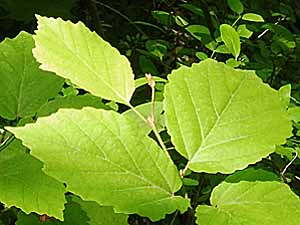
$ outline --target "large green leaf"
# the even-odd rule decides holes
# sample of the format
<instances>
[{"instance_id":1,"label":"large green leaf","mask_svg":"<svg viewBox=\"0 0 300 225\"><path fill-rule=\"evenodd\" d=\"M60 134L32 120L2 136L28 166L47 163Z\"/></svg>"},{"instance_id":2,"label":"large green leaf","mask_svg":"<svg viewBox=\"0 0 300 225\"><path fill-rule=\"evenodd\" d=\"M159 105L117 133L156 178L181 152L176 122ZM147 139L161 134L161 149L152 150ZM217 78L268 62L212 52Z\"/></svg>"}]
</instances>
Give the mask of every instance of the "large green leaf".
<instances>
[{"instance_id":1,"label":"large green leaf","mask_svg":"<svg viewBox=\"0 0 300 225\"><path fill-rule=\"evenodd\" d=\"M41 223L47 225L127 225L127 219L128 215L120 214L116 214L111 207L106 207L100 206L94 202L87 202L82 200L76 196L67 196L68 202L65 207L64 214L64 221L59 221L52 218L48 218L45 222L40 222L39 216L35 214L26 215L22 212L18 212L18 219L15 225L41 225Z\"/></svg>"},{"instance_id":2,"label":"large green leaf","mask_svg":"<svg viewBox=\"0 0 300 225\"><path fill-rule=\"evenodd\" d=\"M235 58L236 59L237 59L240 53L241 47L240 39L239 35L235 29L231 26L227 24L222 24L220 27L220 29L221 37L225 45Z\"/></svg>"},{"instance_id":3,"label":"large green leaf","mask_svg":"<svg viewBox=\"0 0 300 225\"><path fill-rule=\"evenodd\" d=\"M33 51L34 55L41 64L40 68L45 70L54 72L60 76L68 79L74 84L90 92L94 95L126 104L128 105L134 90L134 76L129 62L125 56L120 55L117 49L113 48L109 43L105 41L94 32L91 32L84 24L80 22L76 24L71 23L70 21L66 22L59 18L57 19L37 16L38 22L38 29L34 37L36 46Z\"/></svg>"},{"instance_id":4,"label":"large green leaf","mask_svg":"<svg viewBox=\"0 0 300 225\"><path fill-rule=\"evenodd\" d=\"M34 46L34 41L31 35L22 31L15 39L5 39L0 45L0 116L7 119L12 120L21 117L33 116L42 104L43 105L50 98L54 97L62 89L63 80L51 73L42 71L38 68L38 64L35 60L32 54L32 49Z\"/></svg>"},{"instance_id":5,"label":"large green leaf","mask_svg":"<svg viewBox=\"0 0 300 225\"><path fill-rule=\"evenodd\" d=\"M48 176L42 171L42 163L27 153L25 153L25 147L21 145L20 140L14 140L4 151L0 152L0 201L4 203L8 207L15 206L22 209L25 213L35 212L41 214L46 214L50 216L53 216L59 219L63 219L63 212L65 200L64 193L66 192L63 184Z\"/></svg>"},{"instance_id":6,"label":"large green leaf","mask_svg":"<svg viewBox=\"0 0 300 225\"><path fill-rule=\"evenodd\" d=\"M169 82L166 87L164 107L167 127L177 151L189 160L189 169L199 172L217 173L215 172L230 173L236 170L245 168L249 164L257 162L262 158L275 151L275 145L284 143L286 138L291 135L291 127L285 107L281 102L277 92L261 81L253 71L237 70L213 60L206 60L194 65L190 68L182 67L172 73L169 77Z\"/></svg>"},{"instance_id":7,"label":"large green leaf","mask_svg":"<svg viewBox=\"0 0 300 225\"><path fill-rule=\"evenodd\" d=\"M255 225L259 224L270 225L291 225L300 224L300 201L298 196L291 191L288 185L274 181L261 182L261 181L252 182L244 181L237 183L231 183L223 182L212 191L211 202L212 206L207 206L201 205L197 207L196 213L198 225Z\"/></svg>"},{"instance_id":8,"label":"large green leaf","mask_svg":"<svg viewBox=\"0 0 300 225\"><path fill-rule=\"evenodd\" d=\"M64 109L46 118L39 118L36 124L29 124L24 127L8 128L30 148L33 155L45 162L45 172L50 175L67 184L67 190L79 195L86 200L93 200L102 205L111 205L115 207L116 212L128 213L137 213L155 220L161 219L166 213L170 213L177 209L184 212L190 204L188 200L174 194L182 185L177 169L173 163L154 141L141 132L137 123L115 112L89 108L85 108L81 110Z\"/></svg>"}]
</instances>

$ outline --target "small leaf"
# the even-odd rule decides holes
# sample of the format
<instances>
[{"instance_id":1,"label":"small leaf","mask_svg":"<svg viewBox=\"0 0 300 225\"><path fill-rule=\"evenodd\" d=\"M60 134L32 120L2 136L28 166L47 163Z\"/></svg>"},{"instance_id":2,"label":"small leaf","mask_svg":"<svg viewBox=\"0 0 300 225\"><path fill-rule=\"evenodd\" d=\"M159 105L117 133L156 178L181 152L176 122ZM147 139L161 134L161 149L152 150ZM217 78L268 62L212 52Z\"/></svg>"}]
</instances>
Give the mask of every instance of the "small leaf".
<instances>
[{"instance_id":1,"label":"small leaf","mask_svg":"<svg viewBox=\"0 0 300 225\"><path fill-rule=\"evenodd\" d=\"M134 76L128 60L125 56L120 55L117 49L113 48L109 43L105 41L94 32L91 32L83 23L79 22L76 24L71 23L70 21L66 22L59 18L57 19L37 16L38 22L38 29L34 37L36 46L32 53L41 64L40 69L54 72L58 75L70 80L74 84L96 96L101 97L128 105L134 90Z\"/></svg>"},{"instance_id":2,"label":"small leaf","mask_svg":"<svg viewBox=\"0 0 300 225\"><path fill-rule=\"evenodd\" d=\"M65 200L64 193L66 192L63 184L45 174L42 170L43 164L38 160L27 153L25 153L25 148L19 140L14 140L5 150L0 152L0 201L8 207L15 206L22 209L24 212L28 213L35 212L39 214L46 214L57 218L61 220L63 219L63 212Z\"/></svg>"},{"instance_id":3,"label":"small leaf","mask_svg":"<svg viewBox=\"0 0 300 225\"><path fill-rule=\"evenodd\" d=\"M231 58L227 60L226 61L226 65L227 65L234 68L237 67L239 67L241 63L241 62L236 60L232 58Z\"/></svg>"},{"instance_id":4,"label":"small leaf","mask_svg":"<svg viewBox=\"0 0 300 225\"><path fill-rule=\"evenodd\" d=\"M233 27L227 24L222 24L220 27L221 37L224 43L228 49L233 55L235 58L236 59L237 59L240 53L240 50L241 46L239 34L237 32Z\"/></svg>"},{"instance_id":5,"label":"small leaf","mask_svg":"<svg viewBox=\"0 0 300 225\"><path fill-rule=\"evenodd\" d=\"M169 26L173 23L173 19L171 15L170 14L170 13L164 11L160 11L156 10L158 11L152 11L151 13L154 18L160 23L165 26Z\"/></svg>"},{"instance_id":6,"label":"small leaf","mask_svg":"<svg viewBox=\"0 0 300 225\"><path fill-rule=\"evenodd\" d=\"M247 38L247 39L251 37L253 33L253 32L248 29L246 25L247 24L242 24L238 26L237 31L241 38L242 37Z\"/></svg>"},{"instance_id":7,"label":"small leaf","mask_svg":"<svg viewBox=\"0 0 300 225\"><path fill-rule=\"evenodd\" d=\"M180 7L184 8L190 11L199 16L204 17L204 13L202 9L198 7L194 4L191 4L188 3L184 4L180 4Z\"/></svg>"},{"instance_id":8,"label":"small leaf","mask_svg":"<svg viewBox=\"0 0 300 225\"><path fill-rule=\"evenodd\" d=\"M243 20L255 22L264 22L264 20L262 16L258 14L252 13L247 13L243 15L242 18Z\"/></svg>"},{"instance_id":9,"label":"small leaf","mask_svg":"<svg viewBox=\"0 0 300 225\"><path fill-rule=\"evenodd\" d=\"M30 148L32 154L44 162L44 171L51 176L67 184L67 190L89 201L96 201L99 205L114 206L116 212L128 214L134 213L148 217L152 220L161 220L167 213L171 213L178 209L183 213L189 205L189 200L174 194L181 188L182 184L178 170L169 157L158 147L157 143L141 132L137 123L113 111L90 108L83 108L82 110L62 109L49 117L39 118L35 124L29 124L24 127L8 128Z\"/></svg>"},{"instance_id":10,"label":"small leaf","mask_svg":"<svg viewBox=\"0 0 300 225\"><path fill-rule=\"evenodd\" d=\"M150 73L154 75L158 75L159 73L156 67L149 57L143 56L145 55L140 55L139 58L139 65L142 71L142 73Z\"/></svg>"},{"instance_id":11,"label":"small leaf","mask_svg":"<svg viewBox=\"0 0 300 225\"><path fill-rule=\"evenodd\" d=\"M5 39L0 45L0 77L1 75L0 84L0 116L7 119L12 120L19 118L30 117L34 116L37 111L47 100L56 96L62 88L64 80L52 73L46 72L39 69L39 65L35 60L32 54L32 49L34 46L34 41L31 35L25 32L21 32L15 39Z\"/></svg>"},{"instance_id":12,"label":"small leaf","mask_svg":"<svg viewBox=\"0 0 300 225\"><path fill-rule=\"evenodd\" d=\"M201 60L204 60L208 58L207 54L203 52L196 52L196 57Z\"/></svg>"},{"instance_id":13,"label":"small leaf","mask_svg":"<svg viewBox=\"0 0 300 225\"><path fill-rule=\"evenodd\" d=\"M288 108L290 102L291 92L291 84L288 84L283 86L279 89L278 93L280 97L280 101L281 100L283 105L287 108Z\"/></svg>"},{"instance_id":14,"label":"small leaf","mask_svg":"<svg viewBox=\"0 0 300 225\"><path fill-rule=\"evenodd\" d=\"M175 17L175 21L177 25L181 27L184 27L190 24L182 17L178 15L176 16Z\"/></svg>"},{"instance_id":15,"label":"small leaf","mask_svg":"<svg viewBox=\"0 0 300 225\"><path fill-rule=\"evenodd\" d=\"M194 179L188 178L183 178L183 184L186 186L198 186L199 185L199 181Z\"/></svg>"},{"instance_id":16,"label":"small leaf","mask_svg":"<svg viewBox=\"0 0 300 225\"><path fill-rule=\"evenodd\" d=\"M185 29L194 37L200 41L208 48L211 50L214 50L216 46L216 42L213 39L209 30L206 26L200 25L191 25L185 28Z\"/></svg>"},{"instance_id":17,"label":"small leaf","mask_svg":"<svg viewBox=\"0 0 300 225\"><path fill-rule=\"evenodd\" d=\"M288 111L289 116L290 120L297 122L300 122L300 107L291 107L293 108L289 108Z\"/></svg>"},{"instance_id":18,"label":"small leaf","mask_svg":"<svg viewBox=\"0 0 300 225\"><path fill-rule=\"evenodd\" d=\"M227 4L231 10L239 14L240 14L244 11L244 7L240 0L227 0Z\"/></svg>"},{"instance_id":19,"label":"small leaf","mask_svg":"<svg viewBox=\"0 0 300 225\"><path fill-rule=\"evenodd\" d=\"M299 208L300 202L299 198L296 194L292 192L288 185L274 181L267 181L263 182L259 181L254 182L242 181L238 183L231 183L223 182L212 191L211 202L212 206L208 206L202 205L198 206L196 210L197 224L202 225L255 225L259 224L270 225L280 224L291 225L300 224L300 212Z\"/></svg>"},{"instance_id":20,"label":"small leaf","mask_svg":"<svg viewBox=\"0 0 300 225\"><path fill-rule=\"evenodd\" d=\"M277 91L262 82L253 71L241 70L236 70L224 64L208 59L192 66L191 68L183 66L168 76L169 81L165 88L165 94L164 107L167 130L176 149L179 153L189 160L189 168L195 172L220 173L231 173L258 161L275 151L275 146L284 143L287 137L291 136L291 127L286 108L282 105Z\"/></svg>"}]
</instances>

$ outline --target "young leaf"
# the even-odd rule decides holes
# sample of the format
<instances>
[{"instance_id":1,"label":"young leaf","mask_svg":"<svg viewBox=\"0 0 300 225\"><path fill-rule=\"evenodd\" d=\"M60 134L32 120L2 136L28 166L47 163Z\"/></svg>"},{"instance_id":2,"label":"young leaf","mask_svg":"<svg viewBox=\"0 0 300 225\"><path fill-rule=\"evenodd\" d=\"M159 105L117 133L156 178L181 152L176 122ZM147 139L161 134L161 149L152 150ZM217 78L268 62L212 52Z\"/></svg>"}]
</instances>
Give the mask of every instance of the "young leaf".
<instances>
[{"instance_id":1,"label":"young leaf","mask_svg":"<svg viewBox=\"0 0 300 225\"><path fill-rule=\"evenodd\" d=\"M222 24L220 27L221 37L225 45L236 59L237 59L240 53L240 49L241 47L239 34L237 32L233 27L227 24Z\"/></svg>"},{"instance_id":2,"label":"young leaf","mask_svg":"<svg viewBox=\"0 0 300 225\"><path fill-rule=\"evenodd\" d=\"M280 88L278 92L279 94L280 99L283 105L284 105L287 109L290 103L291 93L291 84L286 84L288 85L285 85Z\"/></svg>"},{"instance_id":3,"label":"young leaf","mask_svg":"<svg viewBox=\"0 0 300 225\"><path fill-rule=\"evenodd\" d=\"M1 75L0 84L0 116L7 119L12 120L22 117L29 117L34 115L39 108L50 98L52 98L58 94L62 87L63 79L60 78L49 72L42 71L38 68L39 64L35 60L32 54L32 49L34 46L34 41L31 35L25 32L21 32L15 39L5 39L0 45L0 77Z\"/></svg>"},{"instance_id":4,"label":"young leaf","mask_svg":"<svg viewBox=\"0 0 300 225\"><path fill-rule=\"evenodd\" d=\"M236 170L244 168L251 163L255 163L275 150L275 145L284 143L286 138L291 135L291 125L285 108L282 104L277 92L261 81L253 71L241 70L236 70L222 63L209 59L194 65L190 68L182 67L169 75L169 82L166 86L164 105L166 125L177 151L189 160L189 167L192 171L214 173L218 172L231 173Z\"/></svg>"},{"instance_id":5,"label":"young leaf","mask_svg":"<svg viewBox=\"0 0 300 225\"><path fill-rule=\"evenodd\" d=\"M240 14L244 11L244 7L240 0L227 0L227 3L231 10L239 14Z\"/></svg>"},{"instance_id":6,"label":"young leaf","mask_svg":"<svg viewBox=\"0 0 300 225\"><path fill-rule=\"evenodd\" d=\"M264 20L262 16L254 13L247 13L243 15L242 18L244 20L255 22L264 22Z\"/></svg>"},{"instance_id":7,"label":"young leaf","mask_svg":"<svg viewBox=\"0 0 300 225\"><path fill-rule=\"evenodd\" d=\"M139 125L116 112L90 108L85 108L81 110L63 109L47 118L39 118L37 123L15 128L7 128L23 141L26 146L30 147L31 153L45 163L44 171L48 174L67 184L67 190L81 196L84 200L93 200L101 205L114 206L116 212L135 213L148 217L152 220L159 220L166 214L176 210L185 211L189 204L188 200L174 194L182 185L177 169L170 159L158 146L155 142L140 131Z\"/></svg>"},{"instance_id":8,"label":"young leaf","mask_svg":"<svg viewBox=\"0 0 300 225\"><path fill-rule=\"evenodd\" d=\"M258 181L254 182L242 181L238 183L231 183L223 182L212 191L211 202L212 206L207 206L201 205L196 208L197 224L202 225L243 225L241 224L254 225L260 224L269 225L281 224L290 225L300 224L300 209L299 211L300 202L299 197L291 191L288 185L274 181L268 181L264 182Z\"/></svg>"},{"instance_id":9,"label":"young leaf","mask_svg":"<svg viewBox=\"0 0 300 225\"><path fill-rule=\"evenodd\" d=\"M64 197L65 189L63 184L48 176L42 171L42 163L24 151L25 148L21 144L19 140L14 140L5 150L0 152L0 169L1 173L0 180L0 201L4 203L8 207L15 206L22 209L25 213L35 212L41 214L46 214L62 220L63 218L63 212L65 200L65 195Z\"/></svg>"},{"instance_id":10,"label":"young leaf","mask_svg":"<svg viewBox=\"0 0 300 225\"><path fill-rule=\"evenodd\" d=\"M38 29L34 38L36 47L33 49L33 53L36 58L41 64L40 68L45 70L54 72L58 75L70 80L74 84L92 93L93 95L101 97L128 105L134 90L134 76L129 62L125 56L120 55L117 49L113 48L109 43L105 41L94 32L92 32L81 22L74 24L69 21L66 22L59 18L57 19L37 16L38 22Z\"/></svg>"},{"instance_id":11,"label":"young leaf","mask_svg":"<svg viewBox=\"0 0 300 225\"><path fill-rule=\"evenodd\" d=\"M249 38L252 36L253 32L248 29L246 25L247 24L242 24L238 26L237 31L240 36L240 37Z\"/></svg>"}]
</instances>

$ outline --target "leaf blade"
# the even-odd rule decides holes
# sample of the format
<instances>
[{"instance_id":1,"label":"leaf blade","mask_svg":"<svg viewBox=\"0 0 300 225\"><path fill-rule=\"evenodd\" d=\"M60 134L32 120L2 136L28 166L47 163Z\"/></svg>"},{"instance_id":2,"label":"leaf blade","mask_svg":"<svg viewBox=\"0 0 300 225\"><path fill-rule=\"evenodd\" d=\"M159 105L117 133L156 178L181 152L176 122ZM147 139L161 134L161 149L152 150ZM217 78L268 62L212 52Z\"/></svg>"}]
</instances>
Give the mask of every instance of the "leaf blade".
<instances>
[{"instance_id":1,"label":"leaf blade","mask_svg":"<svg viewBox=\"0 0 300 225\"><path fill-rule=\"evenodd\" d=\"M173 72L169 77L169 82L166 86L164 105L166 125L172 141L178 152L190 161L189 168L197 172L217 173L215 172L231 173L238 169L242 169L275 151L275 145L283 143L287 137L291 135L291 127L286 110L281 103L277 92L266 85L251 71L236 70L213 60L206 60L194 65L190 68L183 67ZM181 102L178 108L177 102ZM269 130L275 131L270 134ZM271 118L268 113L272 114Z\"/></svg>"},{"instance_id":2,"label":"leaf blade","mask_svg":"<svg viewBox=\"0 0 300 225\"><path fill-rule=\"evenodd\" d=\"M41 159L45 164L45 172L59 180L67 183L67 190L79 195L86 200L93 200L102 205L114 206L116 212L135 213L149 217L153 220L159 220L167 213L171 213L177 208L184 212L189 204L188 200L174 194L182 185L177 169L155 142L139 131L138 125L115 112L88 108L80 110L64 109L47 118L40 118L36 124L28 125L23 128L9 128L16 136L21 138L26 146L30 146L33 155ZM42 128L44 136L40 134ZM74 174L79 174L77 178Z\"/></svg>"},{"instance_id":3,"label":"leaf blade","mask_svg":"<svg viewBox=\"0 0 300 225\"><path fill-rule=\"evenodd\" d=\"M74 24L69 21L66 22L59 18L57 19L37 16L38 22L38 29L34 38L36 46L33 50L34 57L41 63L40 68L45 70L52 71L91 93L96 96L101 97L128 105L134 90L134 76L129 62L125 56L120 55L117 49L113 48L109 43L105 41L94 32L92 32L81 22ZM69 60L65 60L67 57Z\"/></svg>"}]
</instances>

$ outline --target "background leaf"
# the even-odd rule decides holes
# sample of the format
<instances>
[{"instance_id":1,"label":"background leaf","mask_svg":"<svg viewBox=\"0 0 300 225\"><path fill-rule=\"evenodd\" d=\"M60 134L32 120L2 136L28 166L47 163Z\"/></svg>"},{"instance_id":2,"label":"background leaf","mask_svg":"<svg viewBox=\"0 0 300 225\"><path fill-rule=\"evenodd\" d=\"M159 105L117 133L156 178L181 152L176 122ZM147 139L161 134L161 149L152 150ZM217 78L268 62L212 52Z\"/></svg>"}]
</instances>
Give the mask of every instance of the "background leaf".
<instances>
[{"instance_id":1,"label":"background leaf","mask_svg":"<svg viewBox=\"0 0 300 225\"><path fill-rule=\"evenodd\" d=\"M57 95L61 89L64 81L60 78L49 72L42 71L38 68L39 64L35 60L32 54L32 49L34 46L34 42L31 35L25 32L21 32L15 39L7 39L0 43L0 77L1 75L0 84L0 116L7 119L12 120L19 118L33 116L41 106L49 99Z\"/></svg>"},{"instance_id":2,"label":"background leaf","mask_svg":"<svg viewBox=\"0 0 300 225\"><path fill-rule=\"evenodd\" d=\"M225 45L235 58L236 59L237 59L240 53L241 47L239 34L237 32L233 27L227 24L222 24L220 27L221 38L225 44Z\"/></svg>"},{"instance_id":3,"label":"background leaf","mask_svg":"<svg viewBox=\"0 0 300 225\"><path fill-rule=\"evenodd\" d=\"M262 16L258 14L252 13L247 13L243 15L242 18L244 20L255 22L264 22L264 20Z\"/></svg>"},{"instance_id":4,"label":"background leaf","mask_svg":"<svg viewBox=\"0 0 300 225\"><path fill-rule=\"evenodd\" d=\"M45 172L50 175L67 184L67 190L81 196L84 200L93 200L102 205L114 206L116 211L128 214L135 213L148 217L153 220L158 220L163 218L165 214L170 213L176 210L185 211L189 205L189 200L173 195L182 185L177 169L173 163L154 141L141 132L139 126L134 122L115 112L89 108L85 108L81 110L64 109L49 117L38 119L38 123L16 128L9 128L17 137L21 138L26 146L30 146L32 154L42 160L45 164Z\"/></svg>"},{"instance_id":5,"label":"background leaf","mask_svg":"<svg viewBox=\"0 0 300 225\"><path fill-rule=\"evenodd\" d=\"M25 153L25 148L19 140L14 140L6 149L0 152L0 201L4 203L8 207L15 206L22 209L24 212L28 213L35 212L41 214L46 214L62 220L63 218L63 212L65 200L64 193L66 192L63 184L45 174L42 170L42 163L27 153Z\"/></svg>"},{"instance_id":6,"label":"background leaf","mask_svg":"<svg viewBox=\"0 0 300 225\"><path fill-rule=\"evenodd\" d=\"M278 93L260 80L253 71L237 70L211 59L195 64L190 68L184 67L174 71L168 76L169 82L166 86L164 106L167 129L178 152L190 161L189 168L197 172L217 173L215 172L230 173L236 170L245 168L249 164L256 162L270 153L275 151L275 145L284 143L286 138L291 135L291 125L285 108L280 101Z\"/></svg>"},{"instance_id":7,"label":"background leaf","mask_svg":"<svg viewBox=\"0 0 300 225\"><path fill-rule=\"evenodd\" d=\"M33 50L34 55L41 64L40 68L54 72L60 76L70 80L74 84L84 89L94 95L119 102L128 105L134 90L134 76L129 62L125 56L120 55L117 49L113 48L109 43L105 41L94 32L91 32L84 24L80 22L76 24L71 23L70 21L66 22L59 18L57 19L37 16L38 22L38 29L34 37L36 46Z\"/></svg>"},{"instance_id":8,"label":"background leaf","mask_svg":"<svg viewBox=\"0 0 300 225\"><path fill-rule=\"evenodd\" d=\"M244 10L243 4L242 4L240 0L227 0L227 3L230 9L235 12L239 14L241 14Z\"/></svg>"}]
</instances>

